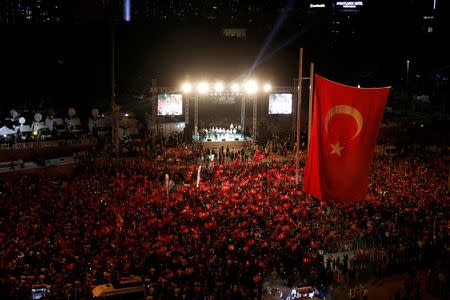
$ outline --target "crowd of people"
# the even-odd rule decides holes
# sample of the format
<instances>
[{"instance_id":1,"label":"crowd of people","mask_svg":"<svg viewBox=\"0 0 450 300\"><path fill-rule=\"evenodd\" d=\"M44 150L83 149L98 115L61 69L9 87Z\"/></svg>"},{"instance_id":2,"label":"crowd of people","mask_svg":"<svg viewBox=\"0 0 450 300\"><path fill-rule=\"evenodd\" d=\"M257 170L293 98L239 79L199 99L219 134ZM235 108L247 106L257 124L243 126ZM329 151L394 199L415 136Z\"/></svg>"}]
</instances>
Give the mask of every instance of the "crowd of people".
<instances>
[{"instance_id":1,"label":"crowd of people","mask_svg":"<svg viewBox=\"0 0 450 300\"><path fill-rule=\"evenodd\" d=\"M261 299L269 296L264 288L271 280L282 280L286 286L316 286L326 291L331 286L345 282L353 284L352 295L367 297L365 287L358 288L361 281L374 274L380 277L399 269L408 270L413 266L422 266L430 269L430 278L449 278L449 199L447 187L447 170L443 161L375 161L369 178L369 194L365 202L353 203L325 203L305 194L295 182L295 167L293 161L269 159L257 150L250 161L236 159L228 164L213 164L201 170L201 181L197 189L194 176L187 178L185 168L143 158L106 158L83 162L76 178L47 178L36 176L25 176L16 182L3 182L1 186L0 229L0 294L6 299L29 299L31 283L24 278L51 286L51 299L89 299L92 287L131 274L143 276L148 284L148 299ZM436 290L444 297L448 297L448 281L435 280ZM355 256L329 259L326 253L355 250ZM164 174L169 175L174 184L168 192Z\"/></svg>"}]
</instances>

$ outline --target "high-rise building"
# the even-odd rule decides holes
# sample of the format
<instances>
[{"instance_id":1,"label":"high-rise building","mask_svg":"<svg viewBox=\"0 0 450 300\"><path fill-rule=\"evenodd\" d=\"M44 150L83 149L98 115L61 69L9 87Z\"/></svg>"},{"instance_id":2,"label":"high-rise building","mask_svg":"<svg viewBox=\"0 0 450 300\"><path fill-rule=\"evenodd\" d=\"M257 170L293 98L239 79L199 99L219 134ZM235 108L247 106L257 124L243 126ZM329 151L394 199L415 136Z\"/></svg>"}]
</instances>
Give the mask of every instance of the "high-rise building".
<instances>
[{"instance_id":1,"label":"high-rise building","mask_svg":"<svg viewBox=\"0 0 450 300\"><path fill-rule=\"evenodd\" d=\"M15 2L17 1L9 1L5 0L7 1L1 1L0 4L0 24L14 24L16 20L16 14L17 12L15 8L16 7Z\"/></svg>"},{"instance_id":2,"label":"high-rise building","mask_svg":"<svg viewBox=\"0 0 450 300\"><path fill-rule=\"evenodd\" d=\"M0 24L36 24L55 23L59 23L63 21L64 17L63 9L64 1L62 0L2 0L0 6Z\"/></svg>"}]
</instances>

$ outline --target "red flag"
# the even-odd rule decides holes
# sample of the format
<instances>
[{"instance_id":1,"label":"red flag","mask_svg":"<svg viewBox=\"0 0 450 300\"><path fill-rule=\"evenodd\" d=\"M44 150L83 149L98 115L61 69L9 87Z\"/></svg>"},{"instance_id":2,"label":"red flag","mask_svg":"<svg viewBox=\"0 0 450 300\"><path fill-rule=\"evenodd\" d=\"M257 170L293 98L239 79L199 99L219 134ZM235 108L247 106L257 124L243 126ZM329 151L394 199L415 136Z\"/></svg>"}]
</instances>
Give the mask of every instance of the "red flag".
<instances>
[{"instance_id":1,"label":"red flag","mask_svg":"<svg viewBox=\"0 0 450 300\"><path fill-rule=\"evenodd\" d=\"M303 190L322 200L329 201L360 201L365 200L368 188L368 175L373 155L377 137L385 106L390 88L356 88L337 83L316 75L315 80L314 107L310 143L305 171Z\"/></svg>"}]
</instances>

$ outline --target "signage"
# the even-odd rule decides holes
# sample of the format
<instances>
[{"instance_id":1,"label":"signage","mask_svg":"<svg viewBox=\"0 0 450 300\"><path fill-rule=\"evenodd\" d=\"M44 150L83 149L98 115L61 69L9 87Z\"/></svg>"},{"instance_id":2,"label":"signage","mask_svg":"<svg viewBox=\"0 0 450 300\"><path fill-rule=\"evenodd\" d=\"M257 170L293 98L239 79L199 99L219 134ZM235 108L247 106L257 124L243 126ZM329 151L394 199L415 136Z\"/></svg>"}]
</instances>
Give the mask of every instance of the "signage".
<instances>
[{"instance_id":1,"label":"signage","mask_svg":"<svg viewBox=\"0 0 450 300\"><path fill-rule=\"evenodd\" d=\"M336 3L336 7L339 9L358 9L362 7L363 5L363 1L337 1Z\"/></svg>"}]
</instances>

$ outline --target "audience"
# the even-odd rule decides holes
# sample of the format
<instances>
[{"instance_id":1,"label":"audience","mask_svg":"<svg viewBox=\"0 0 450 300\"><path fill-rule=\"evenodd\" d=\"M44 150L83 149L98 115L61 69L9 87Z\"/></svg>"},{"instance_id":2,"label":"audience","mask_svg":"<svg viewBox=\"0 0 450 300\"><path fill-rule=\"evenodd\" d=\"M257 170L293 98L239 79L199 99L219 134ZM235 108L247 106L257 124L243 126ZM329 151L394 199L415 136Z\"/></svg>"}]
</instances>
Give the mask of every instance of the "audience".
<instances>
[{"instance_id":1,"label":"audience","mask_svg":"<svg viewBox=\"0 0 450 300\"><path fill-rule=\"evenodd\" d=\"M0 292L7 299L29 298L29 284L39 282L51 285L51 299L89 299L92 287L131 274L142 275L149 284L149 299L260 299L265 295L263 284L279 278L288 286L309 285L326 288L345 282L350 284L349 299L368 299L368 288L360 283L374 273L380 280L386 275L400 270L411 271L411 265L429 268L429 289L448 297L449 243L449 199L447 187L447 168L442 161L375 161L369 180L369 194L365 202L351 203L326 203L308 196L295 183L295 167L293 162L266 158L264 153L284 153L286 144L278 150L254 151L254 160L246 161L235 156L225 164L214 163L202 169L200 187L195 186L196 176L187 176L187 169L177 164L169 165L164 161L135 158L84 160L75 179L25 176L17 182L6 182L1 186L0 229ZM419 293L413 274L404 288L401 294ZM169 174L174 185L168 194L165 183L165 174ZM341 257L326 254L351 250L354 255Z\"/></svg>"}]
</instances>

